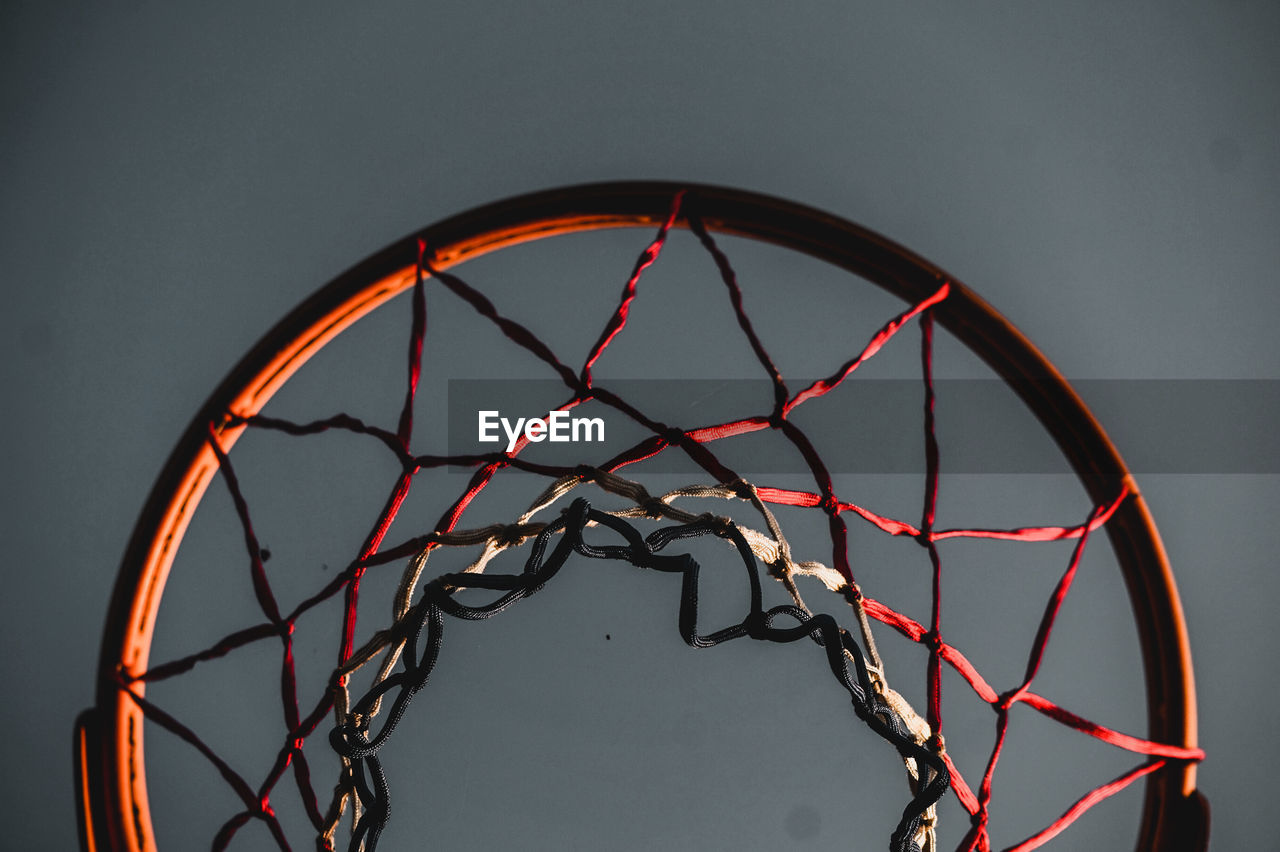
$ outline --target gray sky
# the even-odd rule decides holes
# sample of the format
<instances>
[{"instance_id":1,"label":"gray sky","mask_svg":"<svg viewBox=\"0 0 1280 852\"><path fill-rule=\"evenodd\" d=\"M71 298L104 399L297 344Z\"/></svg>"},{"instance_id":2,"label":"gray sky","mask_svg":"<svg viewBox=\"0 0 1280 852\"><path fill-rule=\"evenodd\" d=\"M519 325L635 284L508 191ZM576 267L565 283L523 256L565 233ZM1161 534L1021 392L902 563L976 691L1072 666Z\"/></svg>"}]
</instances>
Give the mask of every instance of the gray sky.
<instances>
[{"instance_id":1,"label":"gray sky","mask_svg":"<svg viewBox=\"0 0 1280 852\"><path fill-rule=\"evenodd\" d=\"M68 749L73 715L91 702L99 631L116 567L145 495L169 450L214 385L271 324L333 275L400 236L455 211L527 190L604 179L685 179L761 190L828 209L886 234L959 276L1015 322L1070 378L1280 378L1275 334L1280 198L1280 63L1273 45L1279 13L1273 4L1240 0L1208 4L925 4L893 11L848 3L552 4L379 4L373 12L341 7L128 3L117 8L11 3L0 14L0 244L8 308L0 317L6 438L4 536L11 564L0 624L7 677L22 693L0 710L12 738L4 798L26 816L10 828L14 848L69 849L74 832ZM1265 715L1276 694L1267 672L1273 625L1276 476L1151 475L1142 482L1174 562L1192 635L1202 707L1203 787L1214 806L1217 849L1263 842L1260 791L1275 745L1248 743L1238 720ZM807 813L787 803L776 822L801 838ZM814 848L835 848L830 824Z\"/></svg>"}]
</instances>

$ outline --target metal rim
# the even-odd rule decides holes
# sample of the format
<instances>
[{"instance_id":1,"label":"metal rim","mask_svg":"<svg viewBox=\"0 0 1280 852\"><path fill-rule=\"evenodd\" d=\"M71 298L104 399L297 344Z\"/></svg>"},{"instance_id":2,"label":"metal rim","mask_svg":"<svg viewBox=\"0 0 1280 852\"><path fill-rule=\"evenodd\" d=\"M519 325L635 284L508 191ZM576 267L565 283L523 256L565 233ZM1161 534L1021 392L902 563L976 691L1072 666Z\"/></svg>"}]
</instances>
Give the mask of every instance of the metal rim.
<instances>
[{"instance_id":1,"label":"metal rim","mask_svg":"<svg viewBox=\"0 0 1280 852\"><path fill-rule=\"evenodd\" d=\"M930 263L876 233L822 211L756 193L694 184L632 182L585 185L524 195L461 213L402 239L337 277L284 318L248 353L217 388L182 437L153 488L127 548L111 600L99 664L96 707L82 715L76 731L77 794L85 849L155 850L146 793L141 712L118 688L117 672L146 670L155 619L168 572L189 520L218 465L208 442L208 423L223 423L226 412L255 414L306 360L354 321L412 285L420 239L435 253L433 263L439 270L517 243L558 235L605 228L657 226L667 215L673 194L685 189L709 230L766 241L816 257L861 276L909 302L919 302L949 280L952 294L934 309L936 320L983 360L1016 391L1059 446L1096 504L1111 499L1120 480L1134 491L1106 526L1127 586L1139 632L1147 688L1148 738L1189 747L1196 746L1196 712L1189 642L1173 575L1152 519L1116 448L1070 386L1029 340L976 294ZM1195 764L1183 762L1148 776L1139 849L1202 849L1207 841L1208 808L1195 789ZM228 451L244 428L220 428L220 446Z\"/></svg>"}]
</instances>

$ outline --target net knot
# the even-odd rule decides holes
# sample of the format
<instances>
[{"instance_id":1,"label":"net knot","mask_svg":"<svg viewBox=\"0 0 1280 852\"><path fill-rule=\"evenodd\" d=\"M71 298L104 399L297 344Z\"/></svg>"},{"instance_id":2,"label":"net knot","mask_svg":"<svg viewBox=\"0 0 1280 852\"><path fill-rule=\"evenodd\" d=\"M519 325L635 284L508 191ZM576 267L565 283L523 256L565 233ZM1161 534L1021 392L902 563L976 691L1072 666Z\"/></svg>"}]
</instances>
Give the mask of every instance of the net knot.
<instances>
[{"instance_id":1,"label":"net knot","mask_svg":"<svg viewBox=\"0 0 1280 852\"><path fill-rule=\"evenodd\" d=\"M1000 694L993 706L998 712L1007 713L1014 703L1017 703L1021 698L1023 694L1023 689L1012 689Z\"/></svg>"},{"instance_id":2,"label":"net knot","mask_svg":"<svg viewBox=\"0 0 1280 852\"><path fill-rule=\"evenodd\" d=\"M658 497L648 496L639 503L639 505L645 516L657 520L663 518L668 507L668 504Z\"/></svg>"},{"instance_id":3,"label":"net knot","mask_svg":"<svg viewBox=\"0 0 1280 852\"><path fill-rule=\"evenodd\" d=\"M940 653L943 647L943 643L940 635L934 631L928 631L920 639L921 643L927 647L931 652Z\"/></svg>"},{"instance_id":4,"label":"net knot","mask_svg":"<svg viewBox=\"0 0 1280 852\"><path fill-rule=\"evenodd\" d=\"M989 820L986 808L981 805L976 812L970 815L970 825L976 829L984 829Z\"/></svg>"},{"instance_id":5,"label":"net knot","mask_svg":"<svg viewBox=\"0 0 1280 852\"><path fill-rule=\"evenodd\" d=\"M680 444L685 439L687 432L676 427L669 427L662 430L661 436L666 443L670 445Z\"/></svg>"},{"instance_id":6,"label":"net knot","mask_svg":"<svg viewBox=\"0 0 1280 852\"><path fill-rule=\"evenodd\" d=\"M708 525L711 529L713 534L721 538L732 540L737 530L736 526L732 520L708 512L699 516L698 520ZM772 562L767 566L770 571L772 570Z\"/></svg>"},{"instance_id":7,"label":"net knot","mask_svg":"<svg viewBox=\"0 0 1280 852\"><path fill-rule=\"evenodd\" d=\"M839 503L832 494L826 494L817 505L826 513L833 516L839 514Z\"/></svg>"},{"instance_id":8,"label":"net knot","mask_svg":"<svg viewBox=\"0 0 1280 852\"><path fill-rule=\"evenodd\" d=\"M520 545L527 536L527 532L518 524L509 524L504 526L494 535L493 542L501 549L511 548Z\"/></svg>"}]
</instances>

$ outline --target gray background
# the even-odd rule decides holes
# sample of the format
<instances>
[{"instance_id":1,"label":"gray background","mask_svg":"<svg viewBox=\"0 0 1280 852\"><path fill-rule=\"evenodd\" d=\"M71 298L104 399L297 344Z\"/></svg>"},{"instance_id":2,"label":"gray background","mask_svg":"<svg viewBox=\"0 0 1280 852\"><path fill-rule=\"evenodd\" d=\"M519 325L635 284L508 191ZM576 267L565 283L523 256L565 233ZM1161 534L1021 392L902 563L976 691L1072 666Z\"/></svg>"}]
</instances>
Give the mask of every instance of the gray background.
<instances>
[{"instance_id":1,"label":"gray background","mask_svg":"<svg viewBox=\"0 0 1280 852\"><path fill-rule=\"evenodd\" d=\"M11 696L1 712L8 739L3 794L11 817L5 849L67 849L75 843L68 746L74 713L91 702L98 636L115 568L147 489L181 430L218 380L269 325L336 272L414 228L477 203L547 186L619 178L687 179L763 190L835 211L906 244L976 287L1073 378L1278 378L1276 225L1280 222L1280 105L1275 4L1242 1L1204 4L915 5L895 11L848 4L379 4L367 11L296 4L205 8L148 2L91 7L7 3L0 19L0 248L7 308L0 317L4 401L4 541L8 564L0 633ZM1277 480L1274 475L1151 475L1142 480L1178 573L1198 667L1202 742L1211 755L1199 777L1214 806L1216 848L1269 844L1262 785L1277 747L1249 721L1271 719L1274 624ZM793 842L833 843L830 833L812 838L813 814L787 801L777 819ZM716 845L692 831L682 839L639 838L640 847ZM536 811L521 830L535 838L543 815Z\"/></svg>"}]
</instances>

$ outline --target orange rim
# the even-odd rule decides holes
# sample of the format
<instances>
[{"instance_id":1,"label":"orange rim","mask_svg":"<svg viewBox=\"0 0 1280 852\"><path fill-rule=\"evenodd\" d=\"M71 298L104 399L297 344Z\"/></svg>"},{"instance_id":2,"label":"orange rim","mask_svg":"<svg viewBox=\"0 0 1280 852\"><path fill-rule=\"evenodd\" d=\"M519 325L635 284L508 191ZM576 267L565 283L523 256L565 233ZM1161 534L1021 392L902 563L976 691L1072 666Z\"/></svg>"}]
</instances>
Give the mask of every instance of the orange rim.
<instances>
[{"instance_id":1,"label":"orange rim","mask_svg":"<svg viewBox=\"0 0 1280 852\"><path fill-rule=\"evenodd\" d=\"M1196 713L1189 641L1172 571L1146 505L1112 442L1070 386L1032 343L982 299L931 264L874 232L814 209L754 193L700 185L640 182L587 185L520 196L457 215L400 240L331 281L274 327L217 388L175 448L149 496L124 557L109 609L98 674L96 706L81 717L76 729L76 771L83 849L155 851L146 786L142 712L119 686L119 675L146 671L155 621L170 567L191 518L219 465L208 440L208 423L226 423L226 413L254 415L311 356L358 319L414 284L420 239L434 254L432 265L443 271L464 261L521 242L602 228L655 227L667 217L672 196L682 189L697 199L699 213L709 230L769 242L816 257L868 279L910 303L919 302L949 280L952 295L935 308L935 319L1009 383L1056 441L1096 504L1112 498L1117 477L1125 480L1135 496L1122 504L1106 527L1125 579L1139 631L1147 690L1149 739L1190 748L1196 747ZM1176 763L1148 777L1138 849L1203 849L1207 844L1208 808L1195 786L1195 763ZM245 427L225 425L217 431L220 447L228 452ZM130 687L141 694L143 681Z\"/></svg>"}]
</instances>

